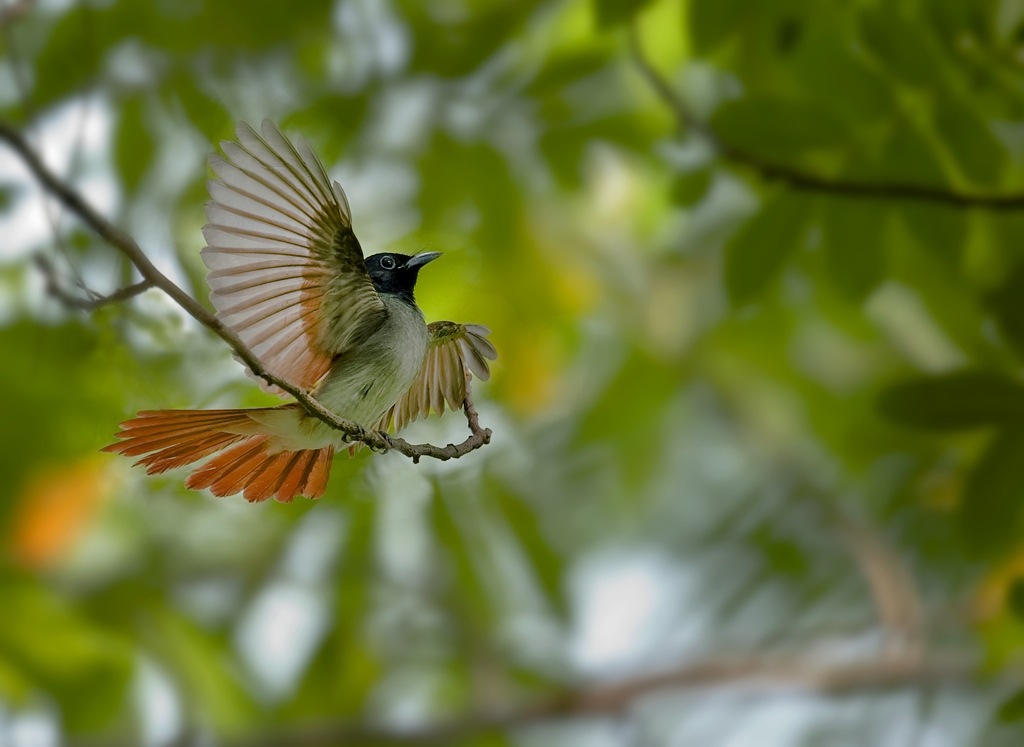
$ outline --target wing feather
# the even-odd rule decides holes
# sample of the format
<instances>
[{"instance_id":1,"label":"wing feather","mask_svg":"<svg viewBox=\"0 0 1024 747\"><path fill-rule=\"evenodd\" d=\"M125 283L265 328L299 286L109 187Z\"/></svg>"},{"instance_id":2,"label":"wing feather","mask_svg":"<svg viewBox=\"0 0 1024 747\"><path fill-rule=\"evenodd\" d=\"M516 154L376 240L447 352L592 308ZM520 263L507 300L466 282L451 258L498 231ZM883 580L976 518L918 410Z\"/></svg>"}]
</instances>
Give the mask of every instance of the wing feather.
<instances>
[{"instance_id":1,"label":"wing feather","mask_svg":"<svg viewBox=\"0 0 1024 747\"><path fill-rule=\"evenodd\" d=\"M295 198L301 199L311 206L316 206L323 200L301 175L306 171L300 163L296 163L291 146L277 128L268 120L264 120L261 126L262 136L245 123L241 123L236 131L239 145L243 148L281 181L291 192Z\"/></svg>"},{"instance_id":2,"label":"wing feather","mask_svg":"<svg viewBox=\"0 0 1024 747\"><path fill-rule=\"evenodd\" d=\"M208 180L208 190L216 201L225 208L242 214L253 215L265 220L280 222L287 220L297 228L301 235L308 231L306 224L316 220L317 216L314 209L303 201L290 199L261 182L247 176L239 169L223 159L216 160L211 156L210 162L221 180Z\"/></svg>"},{"instance_id":3,"label":"wing feather","mask_svg":"<svg viewBox=\"0 0 1024 747\"><path fill-rule=\"evenodd\" d=\"M466 395L467 371L486 381L490 375L488 362L497 359L497 351L487 338L491 331L479 325L462 325L451 322L435 322L428 325L430 341L420 372L406 393L384 416L378 424L377 431L392 428L396 433L416 419L428 417L431 411L443 415L446 405L453 410L462 408Z\"/></svg>"},{"instance_id":4,"label":"wing feather","mask_svg":"<svg viewBox=\"0 0 1024 747\"><path fill-rule=\"evenodd\" d=\"M224 156L212 155L209 163L218 178L208 181L211 200L206 209L208 222L203 231L207 244L202 253L211 289L210 297L219 319L240 336L268 371L302 388L313 388L326 373L332 360L365 339L384 319L387 313L365 270L362 251L351 227L351 211L342 187L331 180L310 146L301 137L292 142L268 120L263 121L260 133L242 122L237 129L237 142L222 142Z\"/></svg>"}]
</instances>

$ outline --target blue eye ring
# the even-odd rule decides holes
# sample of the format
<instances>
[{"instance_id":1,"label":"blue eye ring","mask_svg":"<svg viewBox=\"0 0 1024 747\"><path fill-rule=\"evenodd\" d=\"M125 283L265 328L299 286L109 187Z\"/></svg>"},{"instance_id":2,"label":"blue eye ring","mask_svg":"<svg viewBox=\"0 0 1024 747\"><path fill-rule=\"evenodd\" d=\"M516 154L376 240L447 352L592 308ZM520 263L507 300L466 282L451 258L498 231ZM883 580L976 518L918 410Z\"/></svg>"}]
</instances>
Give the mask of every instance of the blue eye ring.
<instances>
[{"instance_id":1,"label":"blue eye ring","mask_svg":"<svg viewBox=\"0 0 1024 747\"><path fill-rule=\"evenodd\" d=\"M392 257L386 256L381 259L380 262L381 267L386 270L391 270L395 269L396 265L395 261Z\"/></svg>"}]
</instances>

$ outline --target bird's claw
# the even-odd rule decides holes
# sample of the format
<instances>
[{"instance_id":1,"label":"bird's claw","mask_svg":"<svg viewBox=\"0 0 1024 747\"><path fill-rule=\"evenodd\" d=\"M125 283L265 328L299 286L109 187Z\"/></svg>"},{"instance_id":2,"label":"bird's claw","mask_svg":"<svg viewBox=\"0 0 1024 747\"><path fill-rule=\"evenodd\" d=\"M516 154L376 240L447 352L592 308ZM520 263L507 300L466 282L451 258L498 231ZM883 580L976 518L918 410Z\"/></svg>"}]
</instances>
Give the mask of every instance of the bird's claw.
<instances>
[{"instance_id":1,"label":"bird's claw","mask_svg":"<svg viewBox=\"0 0 1024 747\"><path fill-rule=\"evenodd\" d=\"M377 431L377 435L385 442L386 446L384 448L370 447L375 451L381 453L385 453L394 447L394 442L391 436L387 433L383 431Z\"/></svg>"}]
</instances>

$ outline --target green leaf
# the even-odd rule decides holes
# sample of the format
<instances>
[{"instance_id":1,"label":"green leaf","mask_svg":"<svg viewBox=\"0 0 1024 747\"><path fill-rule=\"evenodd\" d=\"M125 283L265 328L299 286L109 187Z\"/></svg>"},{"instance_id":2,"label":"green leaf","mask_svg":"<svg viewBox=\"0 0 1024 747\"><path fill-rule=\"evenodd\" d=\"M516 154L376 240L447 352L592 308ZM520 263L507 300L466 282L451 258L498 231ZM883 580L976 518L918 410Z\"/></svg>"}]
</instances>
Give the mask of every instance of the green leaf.
<instances>
[{"instance_id":1,"label":"green leaf","mask_svg":"<svg viewBox=\"0 0 1024 747\"><path fill-rule=\"evenodd\" d=\"M1024 266L1024 245L1021 241L1021 237L1024 233L1024 211L1018 210L999 210L990 212L988 216L988 224L991 229L991 237L997 243L999 253L1010 264L1020 263Z\"/></svg>"},{"instance_id":2,"label":"green leaf","mask_svg":"<svg viewBox=\"0 0 1024 747\"><path fill-rule=\"evenodd\" d=\"M630 112L601 117L590 121L552 126L545 129L539 141L541 151L560 183L569 188L578 188L582 179L581 166L591 143L596 140L607 141L631 150L639 150L644 142L648 142L652 134L648 129L650 121L638 117Z\"/></svg>"},{"instance_id":3,"label":"green leaf","mask_svg":"<svg viewBox=\"0 0 1024 747\"><path fill-rule=\"evenodd\" d=\"M478 219L471 235L479 245L502 250L502 258L512 262L522 246L522 194L504 154L483 143L464 144L438 134L419 162L422 183L419 200L425 228L430 231L451 225L469 204L475 209Z\"/></svg>"},{"instance_id":4,"label":"green leaf","mask_svg":"<svg viewBox=\"0 0 1024 747\"><path fill-rule=\"evenodd\" d=\"M759 552L763 556L765 565L782 575L795 578L804 577L814 568L814 561L805 548L789 536L785 536L769 525L765 524L757 527L753 532L750 538L750 542Z\"/></svg>"},{"instance_id":5,"label":"green leaf","mask_svg":"<svg viewBox=\"0 0 1024 747\"><path fill-rule=\"evenodd\" d=\"M474 12L467 12L456 17L443 18L430 12L424 3L404 3L405 19L417 37L428 42L413 44L410 66L413 70L425 70L443 77L453 78L468 75L482 65L520 31L540 4L540 0L523 0L519 2L491 2L478 4Z\"/></svg>"},{"instance_id":6,"label":"green leaf","mask_svg":"<svg viewBox=\"0 0 1024 747\"><path fill-rule=\"evenodd\" d=\"M741 29L743 23L749 13L757 8L757 3L751 0L691 0L687 5L687 25L689 36L695 52L699 55L709 55Z\"/></svg>"},{"instance_id":7,"label":"green leaf","mask_svg":"<svg viewBox=\"0 0 1024 747\"><path fill-rule=\"evenodd\" d=\"M811 150L846 146L849 140L846 128L841 121L812 101L755 95L726 103L718 108L712 118L712 127L720 139L730 147L758 154L775 162L798 156Z\"/></svg>"},{"instance_id":8,"label":"green leaf","mask_svg":"<svg viewBox=\"0 0 1024 747\"><path fill-rule=\"evenodd\" d=\"M233 121L227 109L215 98L205 93L199 86L195 74L190 71L184 71L167 82L167 88L178 100L192 124L214 144L221 138L233 137Z\"/></svg>"},{"instance_id":9,"label":"green leaf","mask_svg":"<svg viewBox=\"0 0 1024 747\"><path fill-rule=\"evenodd\" d=\"M132 97L121 102L120 109L121 115L115 140L116 144L116 163L123 182L129 191L135 191L152 161L156 143L145 120L145 100L141 97Z\"/></svg>"},{"instance_id":10,"label":"green leaf","mask_svg":"<svg viewBox=\"0 0 1024 747\"><path fill-rule=\"evenodd\" d=\"M879 399L879 406L883 414L895 421L905 425L932 430L959 429L1014 423L1024 423L1024 386L1004 375L997 372L978 369L969 369L941 375L922 377L896 384L883 391Z\"/></svg>"},{"instance_id":11,"label":"green leaf","mask_svg":"<svg viewBox=\"0 0 1024 747\"><path fill-rule=\"evenodd\" d=\"M134 375L136 360L118 360L114 351L100 342L95 326L79 321L58 326L46 326L22 321L0 328L0 345L6 365L0 368L0 390L6 392L3 412L4 422L17 424L18 438L8 438L0 452L0 470L14 495L29 472L44 469L93 453L109 439L110 425L124 418L125 379ZM14 500L0 502L0 525L15 506ZM67 372L74 370L76 375L68 378ZM111 361L116 361L116 375Z\"/></svg>"},{"instance_id":12,"label":"green leaf","mask_svg":"<svg viewBox=\"0 0 1024 747\"><path fill-rule=\"evenodd\" d=\"M793 70L813 100L858 124L870 121L892 118L895 109L891 88L882 77L868 67L852 49L848 38L829 30L818 30L801 43L793 58Z\"/></svg>"},{"instance_id":13,"label":"green leaf","mask_svg":"<svg viewBox=\"0 0 1024 747\"><path fill-rule=\"evenodd\" d=\"M597 28L602 30L629 21L643 8L650 4L651 0L593 0L594 10Z\"/></svg>"},{"instance_id":14,"label":"green leaf","mask_svg":"<svg viewBox=\"0 0 1024 747\"><path fill-rule=\"evenodd\" d=\"M333 4L330 0L310 0L302 3L301 7L273 0L249 0L243 13L229 3L201 3L197 14L184 13L167 19L177 23L170 28L185 39L176 43L186 45L186 49L194 50L197 41L229 48L256 49L281 45L283 40L302 41L332 28L331 15ZM151 33L171 44L176 42L166 39L166 30L146 28L145 33ZM131 5L146 5L135 3L127 3ZM190 33L198 38L190 38Z\"/></svg>"},{"instance_id":15,"label":"green leaf","mask_svg":"<svg viewBox=\"0 0 1024 747\"><path fill-rule=\"evenodd\" d=\"M725 252L725 284L731 300L737 305L750 301L766 287L779 273L788 256L797 249L802 242L809 215L807 201L800 196L782 190L769 199L758 213L745 224L727 246Z\"/></svg>"},{"instance_id":16,"label":"green leaf","mask_svg":"<svg viewBox=\"0 0 1024 747\"><path fill-rule=\"evenodd\" d=\"M822 241L828 269L835 284L844 294L857 301L861 300L877 286L885 273L885 258L883 242L883 230L885 213L882 201L833 198L826 200L822 213Z\"/></svg>"},{"instance_id":17,"label":"green leaf","mask_svg":"<svg viewBox=\"0 0 1024 747\"><path fill-rule=\"evenodd\" d=\"M372 640L372 627L366 623L373 609L376 584L375 561L375 526L380 519L377 500L373 496L359 494L349 489L345 496L349 519L346 529L342 555L334 577L334 616L336 623L311 663L288 709L288 716L309 719L325 712L333 713L339 718L354 718L358 716L383 674L379 653Z\"/></svg>"},{"instance_id":18,"label":"green leaf","mask_svg":"<svg viewBox=\"0 0 1024 747\"><path fill-rule=\"evenodd\" d=\"M928 253L941 259L951 266L958 266L968 235L967 213L951 207L921 201L915 202L908 202L896 205L896 215L912 235Z\"/></svg>"},{"instance_id":19,"label":"green leaf","mask_svg":"<svg viewBox=\"0 0 1024 747\"><path fill-rule=\"evenodd\" d=\"M912 22L901 15L897 9L888 4L882 4L871 9L864 11L860 19L860 34L864 44L889 71L911 85L934 88L941 82L941 58L933 40L923 24Z\"/></svg>"},{"instance_id":20,"label":"green leaf","mask_svg":"<svg viewBox=\"0 0 1024 747\"><path fill-rule=\"evenodd\" d=\"M108 724L118 712L132 672L132 664L127 646L79 616L71 606L41 587L15 579L4 579L0 593L0 607L9 613L0 617L0 661L5 663L3 679L8 685L17 683L12 677L20 676L49 693L60 703L66 727L75 732Z\"/></svg>"},{"instance_id":21,"label":"green leaf","mask_svg":"<svg viewBox=\"0 0 1024 747\"><path fill-rule=\"evenodd\" d=\"M776 45L780 54L786 55L791 52L798 43L804 34L804 24L795 17L784 17L776 24Z\"/></svg>"},{"instance_id":22,"label":"green leaf","mask_svg":"<svg viewBox=\"0 0 1024 747\"><path fill-rule=\"evenodd\" d=\"M564 586L565 560L544 534L541 527L536 509L517 496L497 486L492 486L499 506L507 521L509 527L515 535L531 566L535 576L553 609L561 618L567 619L568 609Z\"/></svg>"},{"instance_id":23,"label":"green leaf","mask_svg":"<svg viewBox=\"0 0 1024 747\"><path fill-rule=\"evenodd\" d=\"M1000 722L1009 723L1015 723L1024 720L1024 689L1022 689L1003 702L999 707L997 713L997 718Z\"/></svg>"},{"instance_id":24,"label":"green leaf","mask_svg":"<svg viewBox=\"0 0 1024 747\"><path fill-rule=\"evenodd\" d=\"M15 193L15 190L13 186L5 184L0 184L0 211L4 211L12 204Z\"/></svg>"},{"instance_id":25,"label":"green leaf","mask_svg":"<svg viewBox=\"0 0 1024 747\"><path fill-rule=\"evenodd\" d=\"M1024 522L1024 429L1018 426L999 433L976 464L969 475L959 510L959 527L968 552L977 558L997 558L1012 550L1019 542Z\"/></svg>"},{"instance_id":26,"label":"green leaf","mask_svg":"<svg viewBox=\"0 0 1024 747\"><path fill-rule=\"evenodd\" d=\"M485 561L471 548L471 540L461 526L456 513L459 508L460 497L438 488L435 492L431 504L431 524L437 544L442 553L446 564L454 577L450 587L445 591L450 603L458 612L460 622L470 628L475 636L493 627L496 611L480 565Z\"/></svg>"},{"instance_id":27,"label":"green leaf","mask_svg":"<svg viewBox=\"0 0 1024 747\"><path fill-rule=\"evenodd\" d=\"M34 68L35 86L33 92L33 105L38 107L47 105L85 86L96 74L99 61L97 50L112 42L101 34L104 25L96 23L103 14L84 4L75 7L61 17L54 27Z\"/></svg>"},{"instance_id":28,"label":"green leaf","mask_svg":"<svg viewBox=\"0 0 1024 747\"><path fill-rule=\"evenodd\" d=\"M1024 578L1018 578L1013 581L1008 591L1006 604L1009 610L1016 616L1024 621Z\"/></svg>"},{"instance_id":29,"label":"green leaf","mask_svg":"<svg viewBox=\"0 0 1024 747\"><path fill-rule=\"evenodd\" d=\"M528 86L527 91L532 96L542 97L562 92L566 87L596 73L610 63L612 57L608 49L587 47L582 49L575 49L559 54L552 55L544 64Z\"/></svg>"},{"instance_id":30,"label":"green leaf","mask_svg":"<svg viewBox=\"0 0 1024 747\"><path fill-rule=\"evenodd\" d=\"M673 202L684 207L689 207L696 204L705 196L711 183L713 174L711 168L702 168L696 170L683 173L677 176L672 184L670 196Z\"/></svg>"},{"instance_id":31,"label":"green leaf","mask_svg":"<svg viewBox=\"0 0 1024 747\"><path fill-rule=\"evenodd\" d=\"M1004 165L1009 159L1006 151L996 138L993 132L979 117L967 102L956 100L948 96L938 96L935 103L934 120L935 127L963 173L974 182L987 185L997 181Z\"/></svg>"},{"instance_id":32,"label":"green leaf","mask_svg":"<svg viewBox=\"0 0 1024 747\"><path fill-rule=\"evenodd\" d=\"M237 729L252 722L256 711L255 705L243 686L239 674L239 667L227 642L198 627L175 610L168 608L158 609L150 615L145 629L148 647L172 673L193 712L201 715L202 720L224 730Z\"/></svg>"},{"instance_id":33,"label":"green leaf","mask_svg":"<svg viewBox=\"0 0 1024 747\"><path fill-rule=\"evenodd\" d=\"M666 404L678 390L680 373L678 368L652 356L646 351L634 349L605 389L578 422L577 441L581 448L598 445L602 448L611 448L615 459L615 468L620 471L628 485L635 488L648 482L657 472L658 460L664 458L664 444L651 437L663 431L666 421ZM622 407L623 401L631 402L629 410Z\"/></svg>"},{"instance_id":34,"label":"green leaf","mask_svg":"<svg viewBox=\"0 0 1024 747\"><path fill-rule=\"evenodd\" d=\"M280 124L285 131L301 133L329 168L342 159L351 141L358 133L365 122L370 98L360 95L340 95L330 94L306 104L302 109L287 116Z\"/></svg>"},{"instance_id":35,"label":"green leaf","mask_svg":"<svg viewBox=\"0 0 1024 747\"><path fill-rule=\"evenodd\" d=\"M33 682L21 670L2 655L0 655L0 695L6 700L16 705L23 705L31 695L33 690Z\"/></svg>"},{"instance_id":36,"label":"green leaf","mask_svg":"<svg viewBox=\"0 0 1024 747\"><path fill-rule=\"evenodd\" d=\"M1010 345L1017 351L1018 355L1024 357L1024 305L1021 301L1024 297L1024 264L1018 264L1008 275L1000 286L989 294L985 300L986 305L994 315L1000 331Z\"/></svg>"},{"instance_id":37,"label":"green leaf","mask_svg":"<svg viewBox=\"0 0 1024 747\"><path fill-rule=\"evenodd\" d=\"M895 126L886 142L874 167L879 179L895 182L931 186L945 186L949 183L946 172L935 150L920 131L908 123L900 120Z\"/></svg>"}]
</instances>

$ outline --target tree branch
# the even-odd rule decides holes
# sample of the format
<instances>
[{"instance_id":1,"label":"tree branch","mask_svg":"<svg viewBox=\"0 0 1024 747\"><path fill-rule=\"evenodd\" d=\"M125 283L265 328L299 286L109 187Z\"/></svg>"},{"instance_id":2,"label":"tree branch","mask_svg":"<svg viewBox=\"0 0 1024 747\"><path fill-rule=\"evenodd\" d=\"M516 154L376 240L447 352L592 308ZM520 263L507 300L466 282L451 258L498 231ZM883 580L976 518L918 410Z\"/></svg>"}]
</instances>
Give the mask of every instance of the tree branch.
<instances>
[{"instance_id":1,"label":"tree branch","mask_svg":"<svg viewBox=\"0 0 1024 747\"><path fill-rule=\"evenodd\" d=\"M979 207L995 210L1024 210L1024 194L969 193L920 184L893 182L874 182L833 179L774 162L722 140L710 125L696 116L679 94L653 66L644 53L635 24L629 26L628 35L631 56L639 72L655 92L674 112L682 128L697 132L711 142L720 155L731 162L750 168L764 179L781 182L796 190L832 194L852 198L875 199L900 199L943 204L962 209Z\"/></svg>"},{"instance_id":2,"label":"tree branch","mask_svg":"<svg viewBox=\"0 0 1024 747\"><path fill-rule=\"evenodd\" d=\"M333 745L452 744L467 737L485 732L517 729L561 718L619 715L645 696L668 691L692 690L724 685L743 685L746 690L758 690L769 694L786 688L832 695L905 686L928 687L939 684L972 682L978 676L978 662L972 657L950 656L924 660L914 657L887 658L853 663L829 664L815 663L804 658L785 658L766 656L752 656L710 660L683 667L674 671L571 692L516 709L482 714L432 726L406 730L337 724L261 734L228 742L229 747L329 747Z\"/></svg>"},{"instance_id":3,"label":"tree branch","mask_svg":"<svg viewBox=\"0 0 1024 747\"><path fill-rule=\"evenodd\" d=\"M668 672L573 690L515 708L480 713L432 725L404 729L345 723L330 723L298 725L228 738L222 743L230 747L322 747L368 745L449 745L482 733L520 729L556 719L579 717L615 717L630 709L640 698L670 691L695 690L726 685L743 686L746 692L775 693L794 690L833 695L907 687L929 688L941 684L971 684L980 678L980 664L975 656L945 655L924 659L914 656L893 656L853 662L822 662L803 655L786 657L758 654L742 657L726 657L690 664ZM1022 679L1021 670L1008 670L987 681L1018 685ZM75 742L73 747L119 747L120 742L91 740ZM186 734L174 744L186 747L200 741Z\"/></svg>"},{"instance_id":4,"label":"tree branch","mask_svg":"<svg viewBox=\"0 0 1024 747\"><path fill-rule=\"evenodd\" d=\"M429 444L413 445L400 438L389 438L340 417L325 407L304 390L268 372L237 335L203 306L156 268L131 236L111 223L93 209L77 191L50 171L20 133L10 124L0 121L0 138L11 146L43 186L103 239L126 256L150 285L163 291L191 316L223 339L254 374L294 397L307 413L344 434L349 441L359 441L378 451L393 449L416 460L425 456L443 460L460 457L490 442L490 431L480 428L474 413L467 383L466 412L472 434L462 443L441 448Z\"/></svg>"}]
</instances>

